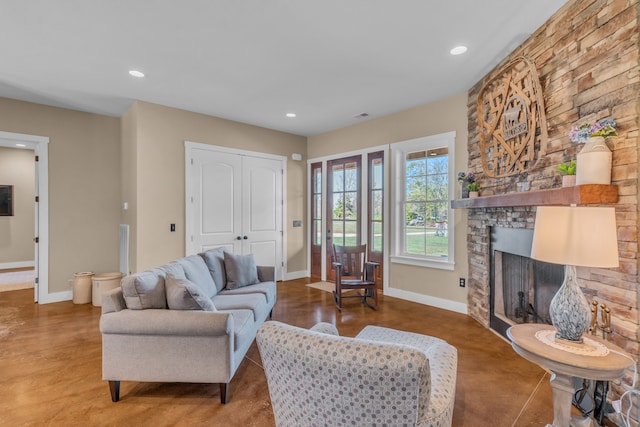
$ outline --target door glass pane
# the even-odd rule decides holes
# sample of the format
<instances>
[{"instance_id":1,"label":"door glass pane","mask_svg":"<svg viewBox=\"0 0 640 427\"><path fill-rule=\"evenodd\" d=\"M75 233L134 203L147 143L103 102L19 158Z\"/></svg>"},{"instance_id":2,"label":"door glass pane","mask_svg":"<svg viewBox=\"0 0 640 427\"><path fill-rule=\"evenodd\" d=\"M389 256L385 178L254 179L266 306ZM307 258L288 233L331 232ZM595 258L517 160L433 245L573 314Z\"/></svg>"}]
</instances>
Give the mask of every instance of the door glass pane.
<instances>
[{"instance_id":1,"label":"door glass pane","mask_svg":"<svg viewBox=\"0 0 640 427\"><path fill-rule=\"evenodd\" d=\"M332 197L333 199L333 204L332 219L343 219L345 212L344 193L334 193Z\"/></svg>"},{"instance_id":2,"label":"door glass pane","mask_svg":"<svg viewBox=\"0 0 640 427\"><path fill-rule=\"evenodd\" d=\"M372 246L372 251L377 252L382 252L383 245L382 232L382 223L378 222L372 222L372 241L371 248Z\"/></svg>"},{"instance_id":3,"label":"door glass pane","mask_svg":"<svg viewBox=\"0 0 640 427\"><path fill-rule=\"evenodd\" d=\"M359 173L358 163L352 162L354 163L348 163L345 167L345 182L344 187L345 191L358 191Z\"/></svg>"},{"instance_id":4,"label":"door glass pane","mask_svg":"<svg viewBox=\"0 0 640 427\"><path fill-rule=\"evenodd\" d=\"M314 219L321 219L322 217L322 205L321 194L318 194L314 196L314 208L315 208L313 213L314 217Z\"/></svg>"},{"instance_id":5,"label":"door glass pane","mask_svg":"<svg viewBox=\"0 0 640 427\"><path fill-rule=\"evenodd\" d=\"M344 219L356 220L358 217L358 208L359 202L357 198L358 194L357 192L345 192L344 195Z\"/></svg>"},{"instance_id":6,"label":"door glass pane","mask_svg":"<svg viewBox=\"0 0 640 427\"><path fill-rule=\"evenodd\" d=\"M313 231L314 241L314 245L320 246L322 243L322 233L321 222L323 222L319 219L313 221L313 225L314 229Z\"/></svg>"},{"instance_id":7,"label":"door glass pane","mask_svg":"<svg viewBox=\"0 0 640 427\"><path fill-rule=\"evenodd\" d=\"M383 195L382 190L373 190L372 193L372 206L371 213L372 211L371 219L374 221L382 221L383 209Z\"/></svg>"},{"instance_id":8,"label":"door glass pane","mask_svg":"<svg viewBox=\"0 0 640 427\"><path fill-rule=\"evenodd\" d=\"M383 188L383 168L382 159L374 159L371 164L372 172L372 176L371 189L375 190L379 190Z\"/></svg>"},{"instance_id":9,"label":"door glass pane","mask_svg":"<svg viewBox=\"0 0 640 427\"><path fill-rule=\"evenodd\" d=\"M334 221L336 220L332 221L332 231L333 237L332 239L334 244L337 245L343 246L345 245L344 240L344 225L343 221Z\"/></svg>"},{"instance_id":10,"label":"door glass pane","mask_svg":"<svg viewBox=\"0 0 640 427\"><path fill-rule=\"evenodd\" d=\"M344 170L343 165L337 165L332 167L332 172L333 192L339 192L343 191L344 187Z\"/></svg>"},{"instance_id":11,"label":"door glass pane","mask_svg":"<svg viewBox=\"0 0 640 427\"><path fill-rule=\"evenodd\" d=\"M321 193L322 191L322 172L320 168L316 168L314 171L314 185L315 183L314 189L314 193Z\"/></svg>"},{"instance_id":12,"label":"door glass pane","mask_svg":"<svg viewBox=\"0 0 640 427\"><path fill-rule=\"evenodd\" d=\"M343 244L345 246L355 246L358 244L357 239L357 229L358 221L345 221L344 226L345 228Z\"/></svg>"}]
</instances>

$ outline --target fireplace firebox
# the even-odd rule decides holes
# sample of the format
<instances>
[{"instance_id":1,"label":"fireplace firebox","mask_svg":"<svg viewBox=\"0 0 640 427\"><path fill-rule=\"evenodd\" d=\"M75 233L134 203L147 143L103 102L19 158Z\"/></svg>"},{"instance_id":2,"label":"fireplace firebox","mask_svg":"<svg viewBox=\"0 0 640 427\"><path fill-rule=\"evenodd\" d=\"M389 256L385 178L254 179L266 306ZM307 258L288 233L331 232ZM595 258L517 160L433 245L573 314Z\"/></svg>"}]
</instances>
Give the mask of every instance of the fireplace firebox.
<instances>
[{"instance_id":1,"label":"fireplace firebox","mask_svg":"<svg viewBox=\"0 0 640 427\"><path fill-rule=\"evenodd\" d=\"M506 337L506 331L510 326L520 323L551 323L549 312L549 307L551 300L561 285L564 277L564 266L537 261L530 258L533 230L497 227L490 227L490 328Z\"/></svg>"}]
</instances>

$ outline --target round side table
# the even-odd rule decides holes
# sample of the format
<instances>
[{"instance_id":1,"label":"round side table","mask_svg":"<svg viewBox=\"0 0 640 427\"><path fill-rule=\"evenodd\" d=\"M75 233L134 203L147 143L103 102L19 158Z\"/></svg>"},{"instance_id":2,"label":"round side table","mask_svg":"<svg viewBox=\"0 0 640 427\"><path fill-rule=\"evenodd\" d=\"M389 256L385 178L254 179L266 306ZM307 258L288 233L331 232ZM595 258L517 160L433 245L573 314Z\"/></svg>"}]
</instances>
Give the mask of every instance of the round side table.
<instances>
[{"instance_id":1,"label":"round side table","mask_svg":"<svg viewBox=\"0 0 640 427\"><path fill-rule=\"evenodd\" d=\"M596 380L613 380L622 376L625 370L633 364L628 353L616 346L595 336L585 335L585 343L568 345L557 344L548 336L554 336L556 330L552 325L528 323L512 326L507 331L507 335L511 340L513 349L524 358L551 372L550 384L552 388L554 411L553 427L569 427L571 422L571 407L572 397L575 391L572 381L572 377L577 377Z\"/></svg>"}]
</instances>

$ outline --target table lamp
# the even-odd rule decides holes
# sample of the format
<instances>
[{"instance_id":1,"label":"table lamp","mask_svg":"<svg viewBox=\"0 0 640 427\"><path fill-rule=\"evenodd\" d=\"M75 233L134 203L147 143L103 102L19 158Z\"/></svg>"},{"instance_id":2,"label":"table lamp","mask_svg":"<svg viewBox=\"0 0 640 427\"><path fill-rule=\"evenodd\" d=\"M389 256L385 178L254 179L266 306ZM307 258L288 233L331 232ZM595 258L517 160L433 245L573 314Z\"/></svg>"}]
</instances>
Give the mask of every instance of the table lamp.
<instances>
[{"instance_id":1,"label":"table lamp","mask_svg":"<svg viewBox=\"0 0 640 427\"><path fill-rule=\"evenodd\" d=\"M550 305L550 314L551 320L557 331L555 339L570 343L582 343L582 334L588 330L591 318L591 309L577 281L575 266L610 268L619 266L615 211L613 207L542 206L541 206L537 207L531 254L531 258L550 263L565 265L564 282L553 298Z\"/></svg>"}]
</instances>

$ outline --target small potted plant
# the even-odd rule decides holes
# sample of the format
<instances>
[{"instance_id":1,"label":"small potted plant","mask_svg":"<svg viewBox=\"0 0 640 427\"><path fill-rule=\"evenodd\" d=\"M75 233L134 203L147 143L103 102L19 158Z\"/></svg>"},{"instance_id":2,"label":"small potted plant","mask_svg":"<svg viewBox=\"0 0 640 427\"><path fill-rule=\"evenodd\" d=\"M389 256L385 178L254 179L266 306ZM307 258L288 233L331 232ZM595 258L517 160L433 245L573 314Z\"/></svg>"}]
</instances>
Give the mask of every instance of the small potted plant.
<instances>
[{"instance_id":1,"label":"small potted plant","mask_svg":"<svg viewBox=\"0 0 640 427\"><path fill-rule=\"evenodd\" d=\"M571 160L571 161L564 163L558 165L557 169L562 176L562 187L566 187L575 186L576 180L576 169L577 169L575 160Z\"/></svg>"},{"instance_id":2,"label":"small potted plant","mask_svg":"<svg viewBox=\"0 0 640 427\"><path fill-rule=\"evenodd\" d=\"M478 186L477 182L472 182L467 185L467 189L469 190L469 198L474 198L478 197L479 186Z\"/></svg>"}]
</instances>

